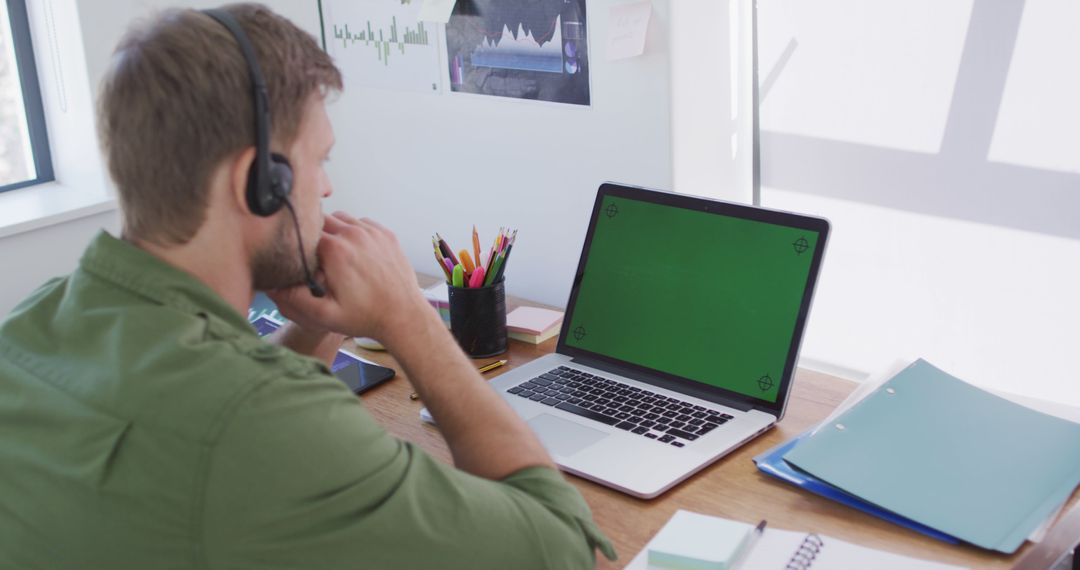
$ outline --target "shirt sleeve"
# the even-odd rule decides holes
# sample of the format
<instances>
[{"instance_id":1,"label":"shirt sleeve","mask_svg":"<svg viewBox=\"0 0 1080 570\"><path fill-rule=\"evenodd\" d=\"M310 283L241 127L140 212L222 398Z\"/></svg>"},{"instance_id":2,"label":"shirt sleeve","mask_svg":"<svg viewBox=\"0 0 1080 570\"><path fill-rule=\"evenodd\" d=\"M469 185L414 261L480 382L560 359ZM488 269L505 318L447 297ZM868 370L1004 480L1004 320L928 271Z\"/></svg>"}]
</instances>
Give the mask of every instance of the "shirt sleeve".
<instances>
[{"instance_id":1,"label":"shirt sleeve","mask_svg":"<svg viewBox=\"0 0 1080 570\"><path fill-rule=\"evenodd\" d=\"M331 377L268 381L239 403L208 452L201 522L195 532L202 545L201 557L208 568L548 568L594 568L594 547L613 560L615 550L593 523L590 511L579 493L551 468L526 468L498 482L476 477L442 463L415 446L391 437L377 424L356 397Z\"/></svg>"}]
</instances>

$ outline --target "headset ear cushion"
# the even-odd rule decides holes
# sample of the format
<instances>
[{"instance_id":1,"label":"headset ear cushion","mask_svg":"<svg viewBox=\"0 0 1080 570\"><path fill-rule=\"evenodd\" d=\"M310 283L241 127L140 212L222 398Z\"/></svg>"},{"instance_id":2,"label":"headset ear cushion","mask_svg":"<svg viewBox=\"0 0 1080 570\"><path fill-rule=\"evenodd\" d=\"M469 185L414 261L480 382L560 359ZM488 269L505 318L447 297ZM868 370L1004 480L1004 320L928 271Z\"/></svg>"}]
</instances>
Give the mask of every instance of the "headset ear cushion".
<instances>
[{"instance_id":1,"label":"headset ear cushion","mask_svg":"<svg viewBox=\"0 0 1080 570\"><path fill-rule=\"evenodd\" d=\"M259 179L258 161L253 161L249 170L247 181L246 196L249 209L253 214L260 216L268 216L274 213L272 196L269 192L260 188Z\"/></svg>"},{"instance_id":2,"label":"headset ear cushion","mask_svg":"<svg viewBox=\"0 0 1080 570\"><path fill-rule=\"evenodd\" d=\"M271 193L277 202L277 209L281 206L291 193L293 182L293 172L291 165L286 157L277 153L272 153L270 163L270 187Z\"/></svg>"},{"instance_id":3,"label":"headset ear cushion","mask_svg":"<svg viewBox=\"0 0 1080 570\"><path fill-rule=\"evenodd\" d=\"M293 180L293 172L291 166L285 157L279 154L272 154L265 183L260 189L258 170L258 161L253 161L248 177L247 197L249 209L255 214L261 216L271 216L283 207L291 192Z\"/></svg>"}]
</instances>

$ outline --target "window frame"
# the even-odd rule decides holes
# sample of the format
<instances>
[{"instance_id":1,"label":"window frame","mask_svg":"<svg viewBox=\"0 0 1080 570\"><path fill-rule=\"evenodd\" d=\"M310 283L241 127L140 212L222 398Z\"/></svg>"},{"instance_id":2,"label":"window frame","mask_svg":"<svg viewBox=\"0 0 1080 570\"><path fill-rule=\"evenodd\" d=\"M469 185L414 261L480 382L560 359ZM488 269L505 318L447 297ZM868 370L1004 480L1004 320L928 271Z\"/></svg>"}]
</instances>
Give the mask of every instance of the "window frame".
<instances>
[{"instance_id":1,"label":"window frame","mask_svg":"<svg viewBox=\"0 0 1080 570\"><path fill-rule=\"evenodd\" d=\"M6 0L11 37L26 118L31 152L36 174L35 178L0 186L0 193L8 191L53 181L55 178L47 132L45 113L41 95L41 87L36 67L26 0Z\"/></svg>"}]
</instances>

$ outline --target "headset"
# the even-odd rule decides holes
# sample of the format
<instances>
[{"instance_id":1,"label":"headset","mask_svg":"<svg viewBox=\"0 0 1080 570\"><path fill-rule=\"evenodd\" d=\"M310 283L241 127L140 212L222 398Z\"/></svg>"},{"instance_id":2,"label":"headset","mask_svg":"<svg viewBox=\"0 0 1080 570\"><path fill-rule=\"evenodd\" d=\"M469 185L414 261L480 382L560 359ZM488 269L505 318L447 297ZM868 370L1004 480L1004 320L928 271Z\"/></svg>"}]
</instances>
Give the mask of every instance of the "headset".
<instances>
[{"instance_id":1,"label":"headset","mask_svg":"<svg viewBox=\"0 0 1080 570\"><path fill-rule=\"evenodd\" d=\"M325 297L326 290L314 280L307 263L297 215L289 198L293 182L293 171L286 157L270 151L269 142L271 128L268 90L253 48L246 34L231 13L221 9L209 9L201 12L224 26L233 35L239 46L248 67L253 88L253 99L255 115L256 155L248 176L246 191L246 200L249 210L257 216L268 217L280 211L283 206L289 210L294 223L306 284L314 297Z\"/></svg>"}]
</instances>

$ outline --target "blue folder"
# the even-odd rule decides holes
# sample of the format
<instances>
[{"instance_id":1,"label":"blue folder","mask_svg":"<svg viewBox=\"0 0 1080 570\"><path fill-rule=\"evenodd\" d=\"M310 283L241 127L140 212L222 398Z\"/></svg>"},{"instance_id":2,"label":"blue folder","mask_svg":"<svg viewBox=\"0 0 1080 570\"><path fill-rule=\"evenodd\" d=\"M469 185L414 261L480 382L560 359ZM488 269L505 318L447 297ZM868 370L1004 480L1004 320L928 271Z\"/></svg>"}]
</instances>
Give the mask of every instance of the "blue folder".
<instances>
[{"instance_id":1,"label":"blue folder","mask_svg":"<svg viewBox=\"0 0 1080 570\"><path fill-rule=\"evenodd\" d=\"M988 392L940 370L924 360L916 360L818 431L807 437L784 455L784 462L858 498L979 547L1012 554L1080 485L1080 424L1044 414Z\"/></svg>"},{"instance_id":2,"label":"blue folder","mask_svg":"<svg viewBox=\"0 0 1080 570\"><path fill-rule=\"evenodd\" d=\"M805 490L910 529L936 539L952 544L960 542L957 538L896 514L865 501L792 466L783 459L784 455L800 443L803 438L807 436L808 432L796 437L753 458L754 463L760 471Z\"/></svg>"}]
</instances>

